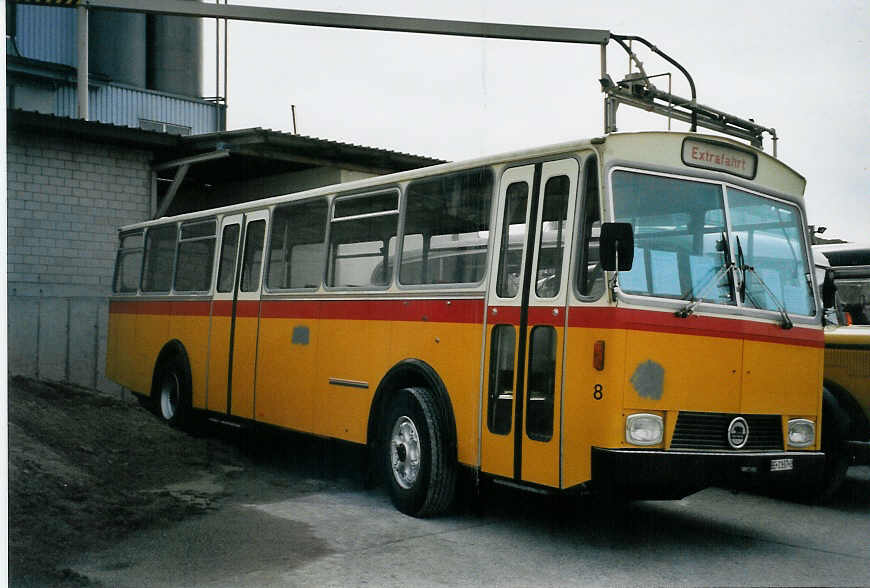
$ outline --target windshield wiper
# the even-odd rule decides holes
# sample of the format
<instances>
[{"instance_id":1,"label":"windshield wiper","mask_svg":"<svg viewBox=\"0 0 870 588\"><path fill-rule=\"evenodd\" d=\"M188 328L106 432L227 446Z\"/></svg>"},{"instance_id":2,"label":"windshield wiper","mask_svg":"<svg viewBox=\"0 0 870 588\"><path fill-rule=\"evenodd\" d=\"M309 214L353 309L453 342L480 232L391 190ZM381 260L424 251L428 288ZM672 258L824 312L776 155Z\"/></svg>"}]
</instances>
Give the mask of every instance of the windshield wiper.
<instances>
[{"instance_id":1,"label":"windshield wiper","mask_svg":"<svg viewBox=\"0 0 870 588\"><path fill-rule=\"evenodd\" d=\"M735 268L735 265L731 258L727 240L725 233L723 231L722 236L722 249L725 255L725 263L704 285L696 297L693 291L691 294L691 301L687 305L675 312L675 316L682 318L686 318L693 314L698 305L703 301L705 295L714 284L718 285L720 278L725 274Z\"/></svg>"},{"instance_id":2,"label":"windshield wiper","mask_svg":"<svg viewBox=\"0 0 870 588\"><path fill-rule=\"evenodd\" d=\"M741 299L748 298L756 308L762 308L746 290L746 272L749 271L754 275L776 305L782 320L780 327L786 330L793 328L793 323L784 305L767 285L753 266L746 266L739 237L735 235L738 251L738 269L742 272L741 279L741 283L739 288Z\"/></svg>"}]
</instances>

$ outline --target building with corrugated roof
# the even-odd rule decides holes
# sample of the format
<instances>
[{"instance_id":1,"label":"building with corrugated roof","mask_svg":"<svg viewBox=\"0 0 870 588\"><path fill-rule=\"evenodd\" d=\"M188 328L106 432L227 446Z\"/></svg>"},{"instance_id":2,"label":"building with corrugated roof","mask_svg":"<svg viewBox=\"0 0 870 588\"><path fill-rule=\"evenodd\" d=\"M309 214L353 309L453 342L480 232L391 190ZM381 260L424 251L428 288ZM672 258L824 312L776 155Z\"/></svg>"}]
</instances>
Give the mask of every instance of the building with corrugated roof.
<instances>
[{"instance_id":1,"label":"building with corrugated roof","mask_svg":"<svg viewBox=\"0 0 870 588\"><path fill-rule=\"evenodd\" d=\"M108 391L119 391L104 375L107 319L118 227L158 216L208 208L441 163L436 159L257 128L226 132L223 98L201 98L202 79L188 72L199 69L199 39L182 50L165 39L197 38L198 20L90 11L88 121L77 119L75 12L67 8L7 4L7 77L8 357L10 374L71 383ZM132 40L122 47L114 33L122 33Z\"/></svg>"}]
</instances>

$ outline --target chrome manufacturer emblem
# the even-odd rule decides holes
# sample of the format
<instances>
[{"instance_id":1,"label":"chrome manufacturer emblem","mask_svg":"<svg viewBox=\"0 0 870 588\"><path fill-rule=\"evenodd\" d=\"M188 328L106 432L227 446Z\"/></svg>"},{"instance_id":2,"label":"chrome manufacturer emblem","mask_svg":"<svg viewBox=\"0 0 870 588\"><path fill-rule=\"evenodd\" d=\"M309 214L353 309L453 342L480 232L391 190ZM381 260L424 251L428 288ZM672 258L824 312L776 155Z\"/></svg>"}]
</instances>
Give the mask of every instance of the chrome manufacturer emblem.
<instances>
[{"instance_id":1,"label":"chrome manufacturer emblem","mask_svg":"<svg viewBox=\"0 0 870 588\"><path fill-rule=\"evenodd\" d=\"M746 445L749 435L749 429L747 421L742 417L735 417L728 426L727 434L728 444L735 449L741 449Z\"/></svg>"}]
</instances>

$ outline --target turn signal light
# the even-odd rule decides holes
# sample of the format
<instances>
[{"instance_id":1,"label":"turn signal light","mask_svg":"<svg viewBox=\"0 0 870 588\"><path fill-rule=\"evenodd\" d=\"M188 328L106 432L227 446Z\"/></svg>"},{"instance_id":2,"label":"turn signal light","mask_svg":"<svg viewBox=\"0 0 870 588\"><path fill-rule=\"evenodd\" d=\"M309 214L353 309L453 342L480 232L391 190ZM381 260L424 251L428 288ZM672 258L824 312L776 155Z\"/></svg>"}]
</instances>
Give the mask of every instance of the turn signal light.
<instances>
[{"instance_id":1,"label":"turn signal light","mask_svg":"<svg viewBox=\"0 0 870 588\"><path fill-rule=\"evenodd\" d=\"M604 367L605 351L605 341L601 340L597 340L594 345L593 356L593 367L599 371L603 371Z\"/></svg>"}]
</instances>

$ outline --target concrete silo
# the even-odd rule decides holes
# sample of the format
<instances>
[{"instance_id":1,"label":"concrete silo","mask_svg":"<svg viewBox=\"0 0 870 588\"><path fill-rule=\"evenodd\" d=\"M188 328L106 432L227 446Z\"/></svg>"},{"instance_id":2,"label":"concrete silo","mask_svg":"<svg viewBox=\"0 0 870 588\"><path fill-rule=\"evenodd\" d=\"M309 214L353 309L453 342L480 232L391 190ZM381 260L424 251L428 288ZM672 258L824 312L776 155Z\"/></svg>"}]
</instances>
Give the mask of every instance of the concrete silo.
<instances>
[{"instance_id":1,"label":"concrete silo","mask_svg":"<svg viewBox=\"0 0 870 588\"><path fill-rule=\"evenodd\" d=\"M147 76L147 88L187 96L200 96L202 92L202 26L200 18L195 18L155 15L148 15L147 20L148 25Z\"/></svg>"},{"instance_id":2,"label":"concrete silo","mask_svg":"<svg viewBox=\"0 0 870 588\"><path fill-rule=\"evenodd\" d=\"M126 13L98 10L92 10L89 15L89 64L92 71L108 76L112 81L142 88L146 87L146 18L144 14Z\"/></svg>"}]
</instances>

